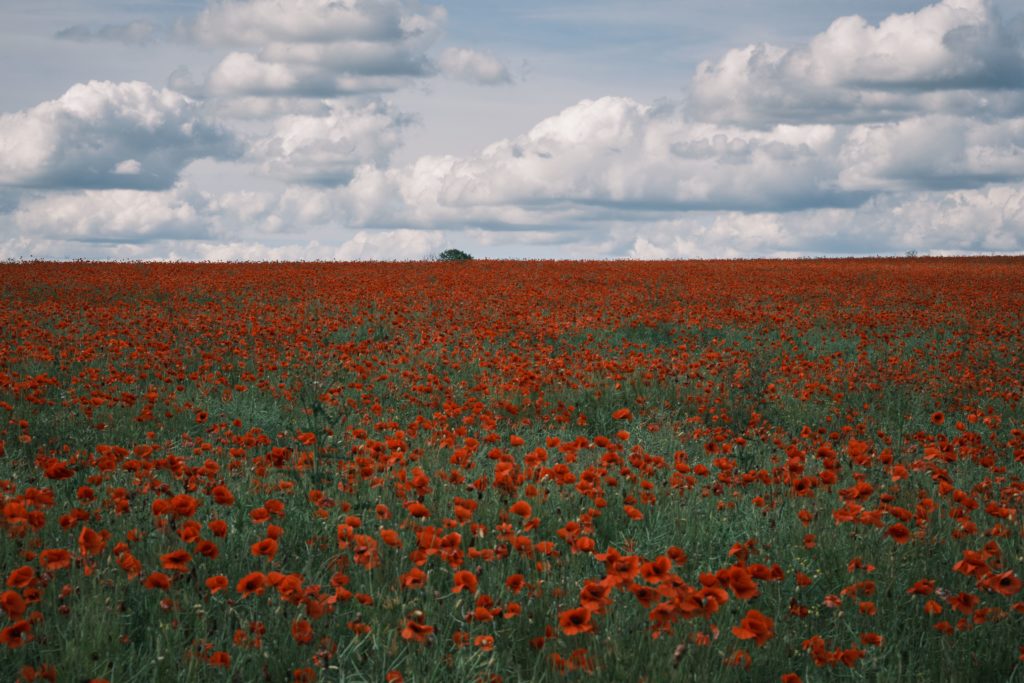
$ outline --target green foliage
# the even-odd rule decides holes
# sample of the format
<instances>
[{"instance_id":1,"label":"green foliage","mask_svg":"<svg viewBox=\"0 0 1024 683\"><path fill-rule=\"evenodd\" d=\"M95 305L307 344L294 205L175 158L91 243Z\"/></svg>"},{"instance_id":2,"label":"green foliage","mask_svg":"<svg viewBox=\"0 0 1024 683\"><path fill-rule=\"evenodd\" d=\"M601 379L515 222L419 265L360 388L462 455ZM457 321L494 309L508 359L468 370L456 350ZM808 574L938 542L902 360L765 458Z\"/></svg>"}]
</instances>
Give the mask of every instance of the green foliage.
<instances>
[{"instance_id":1,"label":"green foliage","mask_svg":"<svg viewBox=\"0 0 1024 683\"><path fill-rule=\"evenodd\" d=\"M443 251L437 256L437 260L443 262L451 262L472 260L473 258L470 254L458 249L451 248Z\"/></svg>"}]
</instances>

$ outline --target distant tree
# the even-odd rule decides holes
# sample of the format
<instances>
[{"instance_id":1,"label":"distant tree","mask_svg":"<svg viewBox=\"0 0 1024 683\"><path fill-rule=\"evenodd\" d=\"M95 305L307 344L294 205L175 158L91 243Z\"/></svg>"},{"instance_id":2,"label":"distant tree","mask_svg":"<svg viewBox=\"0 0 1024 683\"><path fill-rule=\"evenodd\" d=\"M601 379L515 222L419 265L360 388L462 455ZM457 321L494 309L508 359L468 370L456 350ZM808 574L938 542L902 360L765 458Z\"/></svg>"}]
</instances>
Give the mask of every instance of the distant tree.
<instances>
[{"instance_id":1,"label":"distant tree","mask_svg":"<svg viewBox=\"0 0 1024 683\"><path fill-rule=\"evenodd\" d=\"M466 261L474 259L471 255L458 249L447 249L438 254L437 259L439 261L445 262L458 261Z\"/></svg>"}]
</instances>

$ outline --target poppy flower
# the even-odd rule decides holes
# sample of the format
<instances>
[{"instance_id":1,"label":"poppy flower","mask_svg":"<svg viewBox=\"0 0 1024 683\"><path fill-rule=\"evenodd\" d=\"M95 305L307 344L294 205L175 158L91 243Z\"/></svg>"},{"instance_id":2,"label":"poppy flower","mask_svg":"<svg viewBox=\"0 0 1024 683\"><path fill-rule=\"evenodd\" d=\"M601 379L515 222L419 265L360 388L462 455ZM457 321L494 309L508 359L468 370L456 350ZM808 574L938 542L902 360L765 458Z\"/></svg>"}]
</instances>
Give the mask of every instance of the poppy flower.
<instances>
[{"instance_id":1,"label":"poppy flower","mask_svg":"<svg viewBox=\"0 0 1024 683\"><path fill-rule=\"evenodd\" d=\"M215 594L228 586L228 580L226 576L220 575L216 575L210 577L205 580L205 585L209 590L211 594Z\"/></svg>"},{"instance_id":2,"label":"poppy flower","mask_svg":"<svg viewBox=\"0 0 1024 683\"><path fill-rule=\"evenodd\" d=\"M742 567L734 566L728 569L726 573L729 588L733 591L737 598L744 600L751 600L759 595L759 590L757 585L753 580L749 572Z\"/></svg>"},{"instance_id":3,"label":"poppy flower","mask_svg":"<svg viewBox=\"0 0 1024 683\"><path fill-rule=\"evenodd\" d=\"M582 606L577 608L571 609L559 613L559 626L564 634L570 636L593 631L595 627L591 621L591 611Z\"/></svg>"},{"instance_id":4,"label":"poppy flower","mask_svg":"<svg viewBox=\"0 0 1024 683\"><path fill-rule=\"evenodd\" d=\"M774 636L774 621L767 616L756 610L749 610L741 621L739 626L732 627L732 634L742 640L754 639L757 645L761 646Z\"/></svg>"},{"instance_id":5,"label":"poppy flower","mask_svg":"<svg viewBox=\"0 0 1024 683\"><path fill-rule=\"evenodd\" d=\"M171 582L169 577L161 572L153 571L146 579L143 584L148 589L166 590L170 588Z\"/></svg>"},{"instance_id":6,"label":"poppy flower","mask_svg":"<svg viewBox=\"0 0 1024 683\"><path fill-rule=\"evenodd\" d=\"M19 619L24 613L26 609L26 604L21 594L12 590L8 590L0 594L0 607L8 616L13 621Z\"/></svg>"},{"instance_id":7,"label":"poppy flower","mask_svg":"<svg viewBox=\"0 0 1024 683\"><path fill-rule=\"evenodd\" d=\"M612 601L609 597L611 589L610 586L598 582L586 581L580 592L580 605L592 612L597 613L602 613L606 605L610 605Z\"/></svg>"},{"instance_id":8,"label":"poppy flower","mask_svg":"<svg viewBox=\"0 0 1024 683\"><path fill-rule=\"evenodd\" d=\"M427 643L434 632L434 627L415 620L409 619L406 623L401 633L403 639L421 643Z\"/></svg>"},{"instance_id":9,"label":"poppy flower","mask_svg":"<svg viewBox=\"0 0 1024 683\"><path fill-rule=\"evenodd\" d=\"M251 572L240 579L236 585L236 591L246 597L252 594L262 594L266 581L266 576L260 572Z\"/></svg>"},{"instance_id":10,"label":"poppy flower","mask_svg":"<svg viewBox=\"0 0 1024 683\"><path fill-rule=\"evenodd\" d=\"M28 565L24 565L11 572L8 576L6 583L9 588L24 588L32 584L35 580L36 575L34 569Z\"/></svg>"},{"instance_id":11,"label":"poppy flower","mask_svg":"<svg viewBox=\"0 0 1024 683\"><path fill-rule=\"evenodd\" d=\"M510 507L510 512L524 518L529 517L532 513L532 508L528 502L521 500L519 500Z\"/></svg>"},{"instance_id":12,"label":"poppy flower","mask_svg":"<svg viewBox=\"0 0 1024 683\"><path fill-rule=\"evenodd\" d=\"M69 567L72 559L71 555L66 549L46 549L40 552L39 561L43 569L51 572Z\"/></svg>"},{"instance_id":13,"label":"poppy flower","mask_svg":"<svg viewBox=\"0 0 1024 683\"><path fill-rule=\"evenodd\" d=\"M1022 589L1022 580L1016 576L1012 570L1007 571L991 576L984 581L984 585L994 591L1008 597L1014 595Z\"/></svg>"},{"instance_id":14,"label":"poppy flower","mask_svg":"<svg viewBox=\"0 0 1024 683\"><path fill-rule=\"evenodd\" d=\"M615 410L612 414L612 418L618 420L627 420L632 419L632 411L628 408L622 408Z\"/></svg>"},{"instance_id":15,"label":"poppy flower","mask_svg":"<svg viewBox=\"0 0 1024 683\"><path fill-rule=\"evenodd\" d=\"M478 581L475 574L466 570L460 570L455 573L454 578L454 583L451 593L457 593L465 589L471 593L476 593L478 586Z\"/></svg>"},{"instance_id":16,"label":"poppy flower","mask_svg":"<svg viewBox=\"0 0 1024 683\"><path fill-rule=\"evenodd\" d=\"M903 523L896 523L889 527L886 533L899 544L906 544L911 538L910 530Z\"/></svg>"},{"instance_id":17,"label":"poppy flower","mask_svg":"<svg viewBox=\"0 0 1024 683\"><path fill-rule=\"evenodd\" d=\"M214 651L207 660L207 661L210 666L221 668L229 668L231 663L231 658L229 653L222 651Z\"/></svg>"},{"instance_id":18,"label":"poppy flower","mask_svg":"<svg viewBox=\"0 0 1024 683\"><path fill-rule=\"evenodd\" d=\"M169 502L171 511L177 516L186 518L191 517L195 514L198 506L198 501L190 495L184 494L180 494L172 497Z\"/></svg>"},{"instance_id":19,"label":"poppy flower","mask_svg":"<svg viewBox=\"0 0 1024 683\"><path fill-rule=\"evenodd\" d=\"M312 641L313 637L313 630L309 620L301 619L293 622L291 629L291 634L294 640L300 644L306 644Z\"/></svg>"},{"instance_id":20,"label":"poppy flower","mask_svg":"<svg viewBox=\"0 0 1024 683\"><path fill-rule=\"evenodd\" d=\"M401 582L403 586L408 589L417 589L422 588L426 585L427 579L427 574L418 568L414 567L401 576Z\"/></svg>"},{"instance_id":21,"label":"poppy flower","mask_svg":"<svg viewBox=\"0 0 1024 683\"><path fill-rule=\"evenodd\" d=\"M183 550L178 550L163 554L160 558L162 568L170 571L187 572L189 563L193 557L189 553Z\"/></svg>"},{"instance_id":22,"label":"poppy flower","mask_svg":"<svg viewBox=\"0 0 1024 683\"><path fill-rule=\"evenodd\" d=\"M407 512L412 516L418 518L424 518L429 516L429 509L421 503L417 502L412 502L407 505Z\"/></svg>"},{"instance_id":23,"label":"poppy flower","mask_svg":"<svg viewBox=\"0 0 1024 683\"><path fill-rule=\"evenodd\" d=\"M215 503L219 505L231 505L234 503L235 499L231 491L225 485L218 485L213 488L211 492Z\"/></svg>"},{"instance_id":24,"label":"poppy flower","mask_svg":"<svg viewBox=\"0 0 1024 683\"><path fill-rule=\"evenodd\" d=\"M506 578L505 584L508 589L515 593L519 593L523 588L525 584L525 577L521 574L517 573L511 575Z\"/></svg>"},{"instance_id":25,"label":"poppy flower","mask_svg":"<svg viewBox=\"0 0 1024 683\"><path fill-rule=\"evenodd\" d=\"M103 549L106 543L106 540L103 535L88 527L83 527L79 535L78 541L80 550L83 556L93 556L99 554Z\"/></svg>"},{"instance_id":26,"label":"poppy flower","mask_svg":"<svg viewBox=\"0 0 1024 683\"><path fill-rule=\"evenodd\" d=\"M265 538L258 542L251 545L251 554L254 556L261 556L273 560L278 550L278 542L272 538Z\"/></svg>"},{"instance_id":27,"label":"poppy flower","mask_svg":"<svg viewBox=\"0 0 1024 683\"><path fill-rule=\"evenodd\" d=\"M11 649L15 649L22 646L30 640L32 635L31 630L31 623L26 620L22 620L0 630L0 645L4 645Z\"/></svg>"}]
</instances>

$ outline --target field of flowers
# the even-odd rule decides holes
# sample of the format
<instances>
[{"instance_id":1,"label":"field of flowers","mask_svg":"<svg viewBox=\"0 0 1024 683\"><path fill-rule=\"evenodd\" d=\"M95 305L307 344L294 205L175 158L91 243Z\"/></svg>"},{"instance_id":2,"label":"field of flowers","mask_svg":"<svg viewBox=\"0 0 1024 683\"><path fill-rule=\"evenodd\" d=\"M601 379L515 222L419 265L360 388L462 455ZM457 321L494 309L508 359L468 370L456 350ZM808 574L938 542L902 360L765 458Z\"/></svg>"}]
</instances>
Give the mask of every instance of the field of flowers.
<instances>
[{"instance_id":1,"label":"field of flowers","mask_svg":"<svg viewBox=\"0 0 1024 683\"><path fill-rule=\"evenodd\" d=\"M260 264L10 263L0 267L0 681L333 681L1008 680L1024 678L1024 259L910 259L713 262L487 262L387 264Z\"/></svg>"}]
</instances>

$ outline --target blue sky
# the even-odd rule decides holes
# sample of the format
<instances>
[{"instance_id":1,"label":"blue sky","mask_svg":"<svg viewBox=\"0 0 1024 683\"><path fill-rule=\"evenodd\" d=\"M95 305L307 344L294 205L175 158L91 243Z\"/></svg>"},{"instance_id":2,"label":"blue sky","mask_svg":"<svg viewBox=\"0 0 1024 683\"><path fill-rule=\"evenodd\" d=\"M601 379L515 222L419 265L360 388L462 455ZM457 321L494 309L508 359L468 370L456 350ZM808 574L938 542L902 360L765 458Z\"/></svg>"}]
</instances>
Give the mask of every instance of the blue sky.
<instances>
[{"instance_id":1,"label":"blue sky","mask_svg":"<svg viewBox=\"0 0 1024 683\"><path fill-rule=\"evenodd\" d=\"M142 2L7 0L0 12L0 59L13 67L0 74L0 258L227 259L417 259L451 246L491 258L691 258L895 254L1015 253L1024 251L1024 23L1016 3L1003 0L766 2L728 1L417 2L413 0L175 0Z\"/></svg>"}]
</instances>

